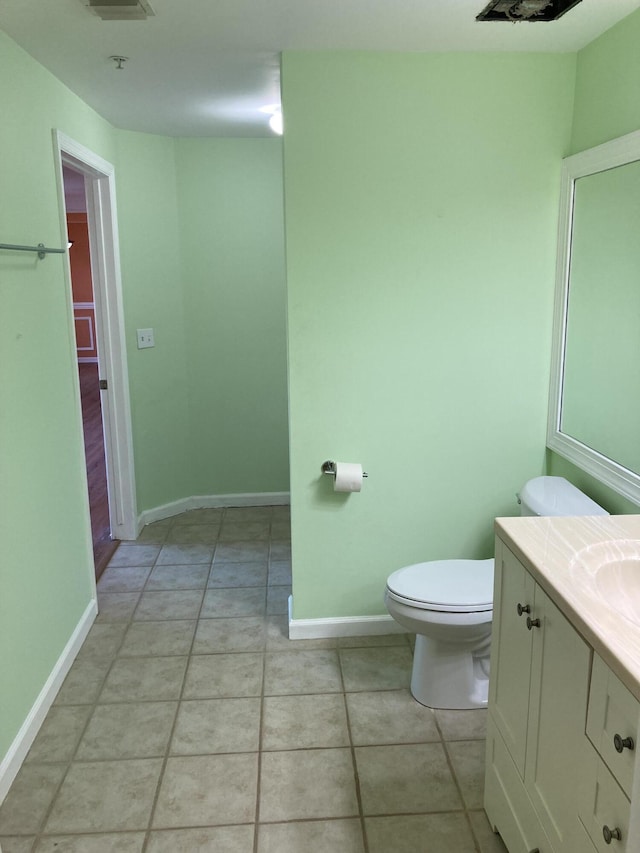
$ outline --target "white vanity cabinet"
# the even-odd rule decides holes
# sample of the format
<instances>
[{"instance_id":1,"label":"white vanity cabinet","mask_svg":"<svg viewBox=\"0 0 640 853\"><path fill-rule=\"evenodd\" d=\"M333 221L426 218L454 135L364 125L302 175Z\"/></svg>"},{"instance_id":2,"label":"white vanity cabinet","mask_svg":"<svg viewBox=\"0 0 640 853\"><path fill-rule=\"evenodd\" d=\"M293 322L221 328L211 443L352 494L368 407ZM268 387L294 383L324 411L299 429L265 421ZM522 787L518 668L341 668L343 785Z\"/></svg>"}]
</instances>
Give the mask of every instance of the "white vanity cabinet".
<instances>
[{"instance_id":1,"label":"white vanity cabinet","mask_svg":"<svg viewBox=\"0 0 640 853\"><path fill-rule=\"evenodd\" d=\"M509 853L640 853L640 514L634 515L587 517L514 517L497 519L493 628L487 735L485 806L491 824L500 833ZM625 569L624 584L617 576Z\"/></svg>"},{"instance_id":2,"label":"white vanity cabinet","mask_svg":"<svg viewBox=\"0 0 640 853\"><path fill-rule=\"evenodd\" d=\"M505 544L497 538L496 547L494 608L488 724L485 806L490 822L500 833L510 853L594 853L595 849L579 816L581 801L586 802L583 781L590 765L589 743L585 735L592 653L588 645Z\"/></svg>"}]
</instances>

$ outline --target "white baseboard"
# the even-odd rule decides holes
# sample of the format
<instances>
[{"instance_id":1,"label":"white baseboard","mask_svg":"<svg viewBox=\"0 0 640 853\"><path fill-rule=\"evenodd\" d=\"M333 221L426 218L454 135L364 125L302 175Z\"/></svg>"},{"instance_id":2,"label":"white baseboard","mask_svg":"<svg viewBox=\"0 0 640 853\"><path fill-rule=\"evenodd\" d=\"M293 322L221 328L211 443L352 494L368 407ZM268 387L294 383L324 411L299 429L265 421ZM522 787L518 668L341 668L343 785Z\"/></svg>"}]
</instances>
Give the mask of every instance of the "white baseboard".
<instances>
[{"instance_id":1,"label":"white baseboard","mask_svg":"<svg viewBox=\"0 0 640 853\"><path fill-rule=\"evenodd\" d=\"M246 493L202 496L191 496L163 505L143 511L138 517L138 533L147 524L174 516L190 510L204 508L238 507L255 506L288 505L290 501L289 492L274 492L272 493Z\"/></svg>"},{"instance_id":2,"label":"white baseboard","mask_svg":"<svg viewBox=\"0 0 640 853\"><path fill-rule=\"evenodd\" d=\"M289 639L294 640L379 635L406 632L391 616L380 616L350 617L340 617L316 619L289 620Z\"/></svg>"},{"instance_id":3,"label":"white baseboard","mask_svg":"<svg viewBox=\"0 0 640 853\"><path fill-rule=\"evenodd\" d=\"M0 804L3 801L23 762L69 670L77 655L97 615L97 602L92 598L49 676L19 731L0 765Z\"/></svg>"},{"instance_id":4,"label":"white baseboard","mask_svg":"<svg viewBox=\"0 0 640 853\"><path fill-rule=\"evenodd\" d=\"M292 597L289 596L289 639L293 640L302 639L315 639L392 634L393 633L406 633L405 629L396 622L392 617L387 615L373 616L323 618L315 619L292 619Z\"/></svg>"}]
</instances>

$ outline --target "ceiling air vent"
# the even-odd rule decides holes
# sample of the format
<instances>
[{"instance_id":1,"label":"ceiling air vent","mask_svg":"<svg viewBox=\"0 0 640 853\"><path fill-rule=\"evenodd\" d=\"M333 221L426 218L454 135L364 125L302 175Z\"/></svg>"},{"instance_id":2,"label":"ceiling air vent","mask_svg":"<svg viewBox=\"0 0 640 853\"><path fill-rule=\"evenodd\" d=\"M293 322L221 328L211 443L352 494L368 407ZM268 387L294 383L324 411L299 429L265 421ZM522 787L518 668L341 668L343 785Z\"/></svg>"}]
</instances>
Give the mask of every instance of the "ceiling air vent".
<instances>
[{"instance_id":1,"label":"ceiling air vent","mask_svg":"<svg viewBox=\"0 0 640 853\"><path fill-rule=\"evenodd\" d=\"M145 20L150 16L155 14L149 4L146 0L88 0L84 0L85 4L98 16L103 20Z\"/></svg>"},{"instance_id":2,"label":"ceiling air vent","mask_svg":"<svg viewBox=\"0 0 640 853\"><path fill-rule=\"evenodd\" d=\"M503 21L514 22L525 21L536 22L557 20L582 0L492 0L475 19L481 21Z\"/></svg>"}]
</instances>

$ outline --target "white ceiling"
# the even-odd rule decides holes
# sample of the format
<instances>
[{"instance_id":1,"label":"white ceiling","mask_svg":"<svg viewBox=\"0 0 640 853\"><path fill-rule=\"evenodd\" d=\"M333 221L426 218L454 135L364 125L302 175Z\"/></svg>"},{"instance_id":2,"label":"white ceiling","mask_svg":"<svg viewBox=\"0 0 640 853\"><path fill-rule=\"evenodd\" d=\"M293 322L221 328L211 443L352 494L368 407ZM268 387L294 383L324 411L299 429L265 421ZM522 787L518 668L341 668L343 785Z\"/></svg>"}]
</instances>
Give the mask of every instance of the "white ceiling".
<instances>
[{"instance_id":1,"label":"white ceiling","mask_svg":"<svg viewBox=\"0 0 640 853\"><path fill-rule=\"evenodd\" d=\"M572 52L578 50L640 6L640 0L583 0L556 22L477 22L475 18L488 0L149 0L156 15L145 21L101 21L79 0L0 0L0 26L23 48L116 127L171 136L271 136L262 107L279 102L279 58L282 50L500 51ZM117 70L111 55L130 57L122 70Z\"/></svg>"}]
</instances>

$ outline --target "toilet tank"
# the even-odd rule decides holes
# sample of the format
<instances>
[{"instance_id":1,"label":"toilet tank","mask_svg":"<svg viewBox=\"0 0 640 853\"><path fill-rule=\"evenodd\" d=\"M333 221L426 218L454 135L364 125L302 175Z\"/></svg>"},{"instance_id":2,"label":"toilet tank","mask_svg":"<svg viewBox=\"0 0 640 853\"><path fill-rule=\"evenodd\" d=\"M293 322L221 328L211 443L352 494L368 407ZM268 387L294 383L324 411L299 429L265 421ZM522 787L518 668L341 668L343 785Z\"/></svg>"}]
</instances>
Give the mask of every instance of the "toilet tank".
<instances>
[{"instance_id":1,"label":"toilet tank","mask_svg":"<svg viewBox=\"0 0 640 853\"><path fill-rule=\"evenodd\" d=\"M594 516L609 515L606 511L564 478L555 476L541 476L529 480L524 486L519 495L522 516Z\"/></svg>"}]
</instances>

